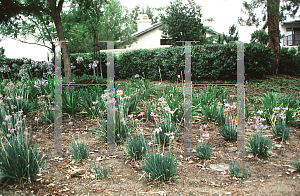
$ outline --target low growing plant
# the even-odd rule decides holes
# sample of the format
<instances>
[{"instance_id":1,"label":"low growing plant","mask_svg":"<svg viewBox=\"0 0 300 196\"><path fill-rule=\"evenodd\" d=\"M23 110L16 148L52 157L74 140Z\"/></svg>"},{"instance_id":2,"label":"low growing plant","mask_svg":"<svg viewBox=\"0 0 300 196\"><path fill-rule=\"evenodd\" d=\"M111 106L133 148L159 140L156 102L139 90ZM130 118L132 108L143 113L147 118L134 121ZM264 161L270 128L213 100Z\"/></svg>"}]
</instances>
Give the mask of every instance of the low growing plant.
<instances>
[{"instance_id":1,"label":"low growing plant","mask_svg":"<svg viewBox=\"0 0 300 196\"><path fill-rule=\"evenodd\" d=\"M94 164L91 166L90 167L94 176L94 177L96 180L104 178L105 179L106 179L109 173L109 167L107 165L102 167L99 167L101 166L95 164L95 161Z\"/></svg>"},{"instance_id":2,"label":"low growing plant","mask_svg":"<svg viewBox=\"0 0 300 196\"><path fill-rule=\"evenodd\" d=\"M1 143L0 158L0 163L1 161L0 168L2 174L1 178L7 179L7 181L11 179L21 180L25 179L30 182L46 165L46 157L40 153L37 148L36 142L31 139L28 134L23 134L25 133L21 132L15 135L12 135L8 138L3 137L0 142Z\"/></svg>"},{"instance_id":3,"label":"low growing plant","mask_svg":"<svg viewBox=\"0 0 300 196\"><path fill-rule=\"evenodd\" d=\"M293 163L293 167L290 167L297 170L300 171L300 162L298 157Z\"/></svg>"},{"instance_id":4,"label":"low growing plant","mask_svg":"<svg viewBox=\"0 0 300 196\"><path fill-rule=\"evenodd\" d=\"M158 144L165 145L165 146L169 144L172 140L176 140L180 134L179 133L180 128L169 118L165 118L162 122L159 122L153 132L154 137Z\"/></svg>"},{"instance_id":5,"label":"low growing plant","mask_svg":"<svg viewBox=\"0 0 300 196\"><path fill-rule=\"evenodd\" d=\"M277 118L277 122L276 124L272 126L272 128L271 132L274 137L279 138L283 140L287 140L289 138L290 134L290 129L288 126L287 128L286 121L283 119L284 120Z\"/></svg>"},{"instance_id":6,"label":"low growing plant","mask_svg":"<svg viewBox=\"0 0 300 196\"><path fill-rule=\"evenodd\" d=\"M78 92L74 89L69 91L63 90L61 95L62 103L62 112L66 114L68 114L73 117L74 115L75 117L76 113L80 112L79 105L79 96L80 96Z\"/></svg>"},{"instance_id":7,"label":"low growing plant","mask_svg":"<svg viewBox=\"0 0 300 196\"><path fill-rule=\"evenodd\" d=\"M71 150L70 148L71 153L74 158L76 163L78 163L82 160L87 159L89 157L89 153L88 148L84 141L80 142L78 141L74 141L71 145Z\"/></svg>"},{"instance_id":8,"label":"low growing plant","mask_svg":"<svg viewBox=\"0 0 300 196\"><path fill-rule=\"evenodd\" d=\"M273 145L270 139L270 138L264 136L260 133L257 133L253 135L249 138L247 145L246 143L245 149L254 154L255 155L259 155L266 156L269 154L269 150L272 149Z\"/></svg>"},{"instance_id":9,"label":"low growing plant","mask_svg":"<svg viewBox=\"0 0 300 196\"><path fill-rule=\"evenodd\" d=\"M246 163L244 167L242 161L242 160L237 158L236 161L232 160L229 161L229 170L232 177L235 176L238 178L240 177L240 173L241 175L241 177L246 179L248 177L249 169L248 167L247 169L247 165Z\"/></svg>"},{"instance_id":10,"label":"low growing plant","mask_svg":"<svg viewBox=\"0 0 300 196\"><path fill-rule=\"evenodd\" d=\"M237 138L237 131L236 127L233 122L230 122L230 118L228 117L227 116L227 121L225 125L219 128L219 130L218 130L222 137L227 141L235 141Z\"/></svg>"},{"instance_id":11,"label":"low growing plant","mask_svg":"<svg viewBox=\"0 0 300 196\"><path fill-rule=\"evenodd\" d=\"M199 158L202 160L206 160L210 158L212 153L212 148L209 143L205 140L205 142L199 143L197 144L195 149Z\"/></svg>"},{"instance_id":12,"label":"low growing plant","mask_svg":"<svg viewBox=\"0 0 300 196\"><path fill-rule=\"evenodd\" d=\"M141 134L135 134L137 135L132 135L132 136L128 138L127 143L125 147L126 151L129 155L131 159L136 160L138 160L142 158L145 154L147 150L147 146L143 135Z\"/></svg>"},{"instance_id":13,"label":"low growing plant","mask_svg":"<svg viewBox=\"0 0 300 196\"><path fill-rule=\"evenodd\" d=\"M167 154L163 154L159 152L159 149L157 152L153 152L152 154L147 153L144 159L142 170L148 174L150 178L160 181L168 181L174 178L178 175L177 168L177 161L176 157L169 152Z\"/></svg>"}]
</instances>

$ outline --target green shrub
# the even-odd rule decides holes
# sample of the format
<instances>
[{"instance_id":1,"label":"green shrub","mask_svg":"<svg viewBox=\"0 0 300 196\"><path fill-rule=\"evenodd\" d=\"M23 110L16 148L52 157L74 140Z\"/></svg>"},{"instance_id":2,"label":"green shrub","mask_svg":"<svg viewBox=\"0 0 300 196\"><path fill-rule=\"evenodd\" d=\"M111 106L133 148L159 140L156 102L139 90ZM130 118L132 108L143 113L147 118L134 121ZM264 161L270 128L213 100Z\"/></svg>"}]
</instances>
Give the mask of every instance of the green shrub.
<instances>
[{"instance_id":1,"label":"green shrub","mask_svg":"<svg viewBox=\"0 0 300 196\"><path fill-rule=\"evenodd\" d=\"M143 74L148 78L146 79L155 80L159 80L158 64L156 62L155 64L157 52L160 50L158 49L153 50L145 49L139 49L137 50L127 51L120 54L119 54L118 58L117 63L115 67L116 78L124 79L125 78L130 78L138 73L141 77Z\"/></svg>"},{"instance_id":2,"label":"green shrub","mask_svg":"<svg viewBox=\"0 0 300 196\"><path fill-rule=\"evenodd\" d=\"M206 160L210 158L212 153L212 146L211 148L209 144L205 139L205 142L201 143L199 143L197 144L195 149L199 158L202 160Z\"/></svg>"},{"instance_id":3,"label":"green shrub","mask_svg":"<svg viewBox=\"0 0 300 196\"><path fill-rule=\"evenodd\" d=\"M300 76L300 55L295 48L290 48L282 47L280 50L280 65L278 69L278 73L293 76Z\"/></svg>"},{"instance_id":4,"label":"green shrub","mask_svg":"<svg viewBox=\"0 0 300 196\"><path fill-rule=\"evenodd\" d=\"M279 117L277 119L277 123L273 126L272 127L272 128L271 132L274 137L279 138L283 140L287 140L289 138L290 134L290 129L291 128L287 127L285 120L283 120L279 119Z\"/></svg>"},{"instance_id":5,"label":"green shrub","mask_svg":"<svg viewBox=\"0 0 300 196\"><path fill-rule=\"evenodd\" d=\"M147 150L147 146L143 135L142 134L138 134L136 135L132 135L132 136L128 138L127 143L125 147L126 151L129 155L131 159L136 160L138 160L142 158L145 154Z\"/></svg>"},{"instance_id":6,"label":"green shrub","mask_svg":"<svg viewBox=\"0 0 300 196\"><path fill-rule=\"evenodd\" d=\"M85 74L88 75L93 75L94 73L93 69L90 69L89 66L90 63L93 63L93 53L78 53L74 54L70 54L71 65L76 66L76 68L72 70L72 74L73 73L77 76L81 76ZM101 64L103 76L103 78L107 78L107 67L106 62L107 64L107 53L105 52L101 52L100 54L101 60ZM99 61L97 68L95 68L95 72L97 75L97 71L96 71L98 68L98 74L100 77L100 63ZM115 64L117 63L116 56L115 54L114 56L114 60ZM75 60L79 57L82 57L82 59ZM63 74L62 74L64 77L64 68L62 71ZM62 60L62 64L64 65L64 63Z\"/></svg>"},{"instance_id":7,"label":"green shrub","mask_svg":"<svg viewBox=\"0 0 300 196\"><path fill-rule=\"evenodd\" d=\"M5 178L8 180L13 179L20 180L25 179L29 180L35 178L38 173L44 168L46 164L46 160L45 156L39 153L36 143L28 135L21 132L16 135L12 135L7 139L1 140L0 163L1 161L0 168L2 174L1 178Z\"/></svg>"},{"instance_id":8,"label":"green shrub","mask_svg":"<svg viewBox=\"0 0 300 196\"><path fill-rule=\"evenodd\" d=\"M87 159L89 157L89 153L88 148L84 141L80 142L79 141L75 141L73 142L72 143L70 149L71 153L74 158L76 163L78 163L82 160Z\"/></svg>"},{"instance_id":9,"label":"green shrub","mask_svg":"<svg viewBox=\"0 0 300 196\"><path fill-rule=\"evenodd\" d=\"M246 143L245 149L249 151L249 152L254 154L255 155L267 156L269 154L269 150L272 149L273 145L270 139L270 138L264 136L259 133L257 134L255 134L250 137L247 144Z\"/></svg>"},{"instance_id":10,"label":"green shrub","mask_svg":"<svg viewBox=\"0 0 300 196\"><path fill-rule=\"evenodd\" d=\"M295 169L299 171L300 171L300 162L298 157L293 163L293 166L291 168Z\"/></svg>"},{"instance_id":11,"label":"green shrub","mask_svg":"<svg viewBox=\"0 0 300 196\"><path fill-rule=\"evenodd\" d=\"M173 155L169 152L166 154L162 154L159 152L155 152L152 154L146 154L146 155L143 162L142 170L148 174L152 179L160 181L166 181L171 180L171 179L176 177L178 173L177 170L177 160L174 155Z\"/></svg>"},{"instance_id":12,"label":"green shrub","mask_svg":"<svg viewBox=\"0 0 300 196\"><path fill-rule=\"evenodd\" d=\"M160 73L163 80L169 80L173 81L177 80L177 75L184 73L185 61L185 51L184 46L176 46L174 47L162 48L153 50L141 49L140 50L128 51L120 54L117 61L116 70L116 78L129 78L136 74L142 75L142 73L150 79L153 80L160 80ZM235 43L232 44L212 44L192 46L192 54L193 80L200 82L206 80L210 81L215 80L219 80L236 81L236 61L237 47ZM271 68L270 56L272 56L272 52L270 47L267 47L261 44L245 44L245 73L246 79L253 78L262 78L264 74L268 74Z\"/></svg>"},{"instance_id":13,"label":"green shrub","mask_svg":"<svg viewBox=\"0 0 300 196\"><path fill-rule=\"evenodd\" d=\"M235 176L238 178L240 177L240 173L242 174L241 176L242 178L246 178L248 177L249 169L248 167L247 169L247 165L246 163L244 167L241 159L240 161L237 157L236 161L233 160L229 161L229 170L232 177Z\"/></svg>"},{"instance_id":14,"label":"green shrub","mask_svg":"<svg viewBox=\"0 0 300 196\"><path fill-rule=\"evenodd\" d=\"M79 99L80 95L76 89L74 89L69 91L63 90L61 95L62 105L62 111L64 114L68 114L73 117L80 111Z\"/></svg>"},{"instance_id":15,"label":"green shrub","mask_svg":"<svg viewBox=\"0 0 300 196\"><path fill-rule=\"evenodd\" d=\"M93 173L94 177L96 180L104 178L105 179L106 179L109 173L109 167L107 165L102 167L98 166L97 167L94 161L94 164L91 166L90 167Z\"/></svg>"},{"instance_id":16,"label":"green shrub","mask_svg":"<svg viewBox=\"0 0 300 196\"><path fill-rule=\"evenodd\" d=\"M177 123L172 122L170 118L165 118L164 120L158 123L155 127L156 127L153 132L154 137L157 143L158 143L161 145L166 145L170 144L170 142L175 140L179 137L180 133L179 132L180 128L175 124Z\"/></svg>"},{"instance_id":17,"label":"green shrub","mask_svg":"<svg viewBox=\"0 0 300 196\"><path fill-rule=\"evenodd\" d=\"M229 117L227 117L227 121L225 125L219 128L218 132L220 133L223 138L227 141L235 141L237 138L237 130L235 125L231 121Z\"/></svg>"}]
</instances>

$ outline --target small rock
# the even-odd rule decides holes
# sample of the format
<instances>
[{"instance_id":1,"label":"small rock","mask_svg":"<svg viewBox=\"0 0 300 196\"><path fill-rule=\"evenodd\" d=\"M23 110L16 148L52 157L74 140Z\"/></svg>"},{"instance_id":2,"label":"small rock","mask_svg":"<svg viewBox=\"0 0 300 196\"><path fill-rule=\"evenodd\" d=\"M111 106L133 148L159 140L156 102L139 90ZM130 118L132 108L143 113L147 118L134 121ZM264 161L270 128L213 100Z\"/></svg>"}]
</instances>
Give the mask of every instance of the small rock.
<instances>
[{"instance_id":1,"label":"small rock","mask_svg":"<svg viewBox=\"0 0 300 196\"><path fill-rule=\"evenodd\" d=\"M210 169L215 170L221 172L225 170L229 170L229 166L228 165L216 164L210 164L209 167Z\"/></svg>"}]
</instances>

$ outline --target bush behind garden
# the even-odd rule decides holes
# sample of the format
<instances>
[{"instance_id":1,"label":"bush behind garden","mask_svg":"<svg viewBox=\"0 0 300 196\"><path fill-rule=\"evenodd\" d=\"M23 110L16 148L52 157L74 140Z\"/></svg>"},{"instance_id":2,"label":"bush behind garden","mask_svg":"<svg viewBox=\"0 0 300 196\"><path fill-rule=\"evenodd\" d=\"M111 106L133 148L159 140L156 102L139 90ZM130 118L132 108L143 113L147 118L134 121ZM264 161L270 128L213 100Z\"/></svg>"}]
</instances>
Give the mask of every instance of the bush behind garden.
<instances>
[{"instance_id":1,"label":"bush behind garden","mask_svg":"<svg viewBox=\"0 0 300 196\"><path fill-rule=\"evenodd\" d=\"M121 79L132 78L136 73L150 80L166 80L175 81L178 75L184 75L185 59L185 50L184 46L175 46L175 47L152 49L154 50L144 49L140 49L121 53L119 56L114 55L115 73L115 79ZM192 64L192 81L214 81L219 80L236 81L237 65L236 67L237 51L237 47L235 43L229 44L214 44L191 46L192 56L191 62ZM245 76L247 80L251 78L261 79L265 75L270 74L272 63L272 49L262 44L244 43L244 48ZM37 62L24 58L20 59L0 58L0 65L1 77L7 78L13 76L18 76L20 68L26 63L32 66L31 72L34 76L41 77L47 70L49 63L41 62ZM300 54L297 53L297 49L282 48L281 50L279 74L284 74L292 76L300 76ZM94 75L93 62L93 53L78 53L70 55L73 75L80 77L84 75ZM105 52L100 52L101 62L96 62L98 69L98 73L100 76L100 63L102 68L103 77L107 78L107 56ZM52 67L54 62L52 59Z\"/></svg>"}]
</instances>

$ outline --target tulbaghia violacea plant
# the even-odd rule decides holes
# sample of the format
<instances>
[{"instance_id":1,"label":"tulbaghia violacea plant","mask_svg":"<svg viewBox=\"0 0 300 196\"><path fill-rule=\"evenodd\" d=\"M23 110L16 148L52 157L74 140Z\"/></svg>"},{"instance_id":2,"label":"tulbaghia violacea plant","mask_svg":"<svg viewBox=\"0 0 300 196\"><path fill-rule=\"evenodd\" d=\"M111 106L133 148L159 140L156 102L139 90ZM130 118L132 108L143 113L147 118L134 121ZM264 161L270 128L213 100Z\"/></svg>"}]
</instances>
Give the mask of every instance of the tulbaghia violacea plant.
<instances>
[{"instance_id":1,"label":"tulbaghia violacea plant","mask_svg":"<svg viewBox=\"0 0 300 196\"><path fill-rule=\"evenodd\" d=\"M23 111L21 110L16 113L14 113L14 112L10 114L6 112L5 107L4 109L3 105L0 105L0 128L3 135L8 138L11 137L11 136L19 133L22 132L26 125L26 120L25 122L26 115L23 115Z\"/></svg>"},{"instance_id":2,"label":"tulbaghia violacea plant","mask_svg":"<svg viewBox=\"0 0 300 196\"><path fill-rule=\"evenodd\" d=\"M55 103L50 99L52 99L52 95L50 94L48 95L44 95L38 96L38 102L37 102L41 107L41 111L40 116L42 121L46 124L50 124L54 122L54 116L55 110L54 112L54 107L53 103Z\"/></svg>"},{"instance_id":3,"label":"tulbaghia violacea plant","mask_svg":"<svg viewBox=\"0 0 300 196\"><path fill-rule=\"evenodd\" d=\"M3 104L4 102L6 108L9 113L16 112L20 110L22 110L24 114L26 114L34 109L35 105L34 104L29 97L29 94L28 89L26 89L24 85L20 82L14 85L12 82L8 82L4 89L6 95L3 98Z\"/></svg>"},{"instance_id":4,"label":"tulbaghia violacea plant","mask_svg":"<svg viewBox=\"0 0 300 196\"><path fill-rule=\"evenodd\" d=\"M126 110L126 102L127 98L126 97L122 97L123 93L123 91L117 91L115 108L110 108L115 111L115 122L114 126L115 136L115 140L117 144L121 144L125 142L127 138L130 134L135 128L136 126L134 122L132 120L128 122L128 113ZM106 138L107 130L107 124L103 118L99 118L101 119L98 119L98 127L94 130L95 134L104 139ZM110 96L110 94L114 94L114 92L109 92L105 89L105 93L101 96L107 108L106 110L108 110L108 101L112 101L108 99L108 96Z\"/></svg>"}]
</instances>

